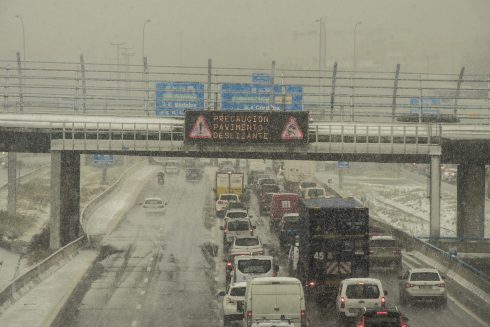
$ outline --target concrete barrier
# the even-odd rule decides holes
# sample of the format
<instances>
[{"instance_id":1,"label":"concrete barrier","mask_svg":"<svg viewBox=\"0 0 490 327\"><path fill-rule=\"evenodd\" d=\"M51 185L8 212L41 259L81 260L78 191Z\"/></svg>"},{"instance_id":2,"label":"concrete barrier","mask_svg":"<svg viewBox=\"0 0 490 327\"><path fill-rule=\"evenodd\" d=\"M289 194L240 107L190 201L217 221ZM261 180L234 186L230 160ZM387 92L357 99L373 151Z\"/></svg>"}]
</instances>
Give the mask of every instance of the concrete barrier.
<instances>
[{"instance_id":1,"label":"concrete barrier","mask_svg":"<svg viewBox=\"0 0 490 327\"><path fill-rule=\"evenodd\" d=\"M42 261L25 273L17 278L0 292L0 312L10 303L15 302L16 297L26 292L32 286L38 283L44 273L48 272L53 267L78 252L79 249L84 246L86 242L86 236L81 236L81 237L58 250Z\"/></svg>"}]
</instances>

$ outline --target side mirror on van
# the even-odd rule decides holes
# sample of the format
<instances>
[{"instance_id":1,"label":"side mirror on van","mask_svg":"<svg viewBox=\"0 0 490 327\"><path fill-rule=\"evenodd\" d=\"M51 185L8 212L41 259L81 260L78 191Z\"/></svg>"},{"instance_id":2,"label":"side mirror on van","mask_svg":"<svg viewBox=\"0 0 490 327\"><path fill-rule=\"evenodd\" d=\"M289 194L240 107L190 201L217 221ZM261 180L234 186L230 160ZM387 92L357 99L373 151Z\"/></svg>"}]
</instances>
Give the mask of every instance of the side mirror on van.
<instances>
[{"instance_id":1,"label":"side mirror on van","mask_svg":"<svg viewBox=\"0 0 490 327\"><path fill-rule=\"evenodd\" d=\"M384 295L387 296L388 295L388 291L386 290L384 290Z\"/></svg>"},{"instance_id":2,"label":"side mirror on van","mask_svg":"<svg viewBox=\"0 0 490 327\"><path fill-rule=\"evenodd\" d=\"M275 264L277 265L274 265L273 270L276 274L278 272L280 268L279 269L279 265Z\"/></svg>"},{"instance_id":3,"label":"side mirror on van","mask_svg":"<svg viewBox=\"0 0 490 327\"><path fill-rule=\"evenodd\" d=\"M220 291L218 294L218 296L225 296L226 294L226 292L224 291Z\"/></svg>"},{"instance_id":4,"label":"side mirror on van","mask_svg":"<svg viewBox=\"0 0 490 327\"><path fill-rule=\"evenodd\" d=\"M224 227L222 226L220 226L220 230L224 230Z\"/></svg>"}]
</instances>

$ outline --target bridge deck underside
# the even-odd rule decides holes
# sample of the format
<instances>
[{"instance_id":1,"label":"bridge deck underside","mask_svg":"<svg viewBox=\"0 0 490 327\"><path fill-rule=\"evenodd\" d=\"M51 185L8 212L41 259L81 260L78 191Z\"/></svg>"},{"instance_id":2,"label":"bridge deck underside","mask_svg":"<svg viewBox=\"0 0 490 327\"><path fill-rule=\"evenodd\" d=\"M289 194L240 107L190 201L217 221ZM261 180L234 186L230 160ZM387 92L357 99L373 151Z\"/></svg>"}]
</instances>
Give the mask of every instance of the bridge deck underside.
<instances>
[{"instance_id":1,"label":"bridge deck underside","mask_svg":"<svg viewBox=\"0 0 490 327\"><path fill-rule=\"evenodd\" d=\"M213 145L187 145L182 141L154 140L80 140L60 139L51 141L51 150L77 151L84 153L99 153L108 152L118 154L147 155L155 155L179 157L224 157L247 158L293 159L314 160L339 160L397 162L407 162L407 157L416 162L428 162L431 154L440 154L440 145L421 144L371 143L355 143L315 142L304 145L293 146L289 145L229 145L225 144Z\"/></svg>"}]
</instances>

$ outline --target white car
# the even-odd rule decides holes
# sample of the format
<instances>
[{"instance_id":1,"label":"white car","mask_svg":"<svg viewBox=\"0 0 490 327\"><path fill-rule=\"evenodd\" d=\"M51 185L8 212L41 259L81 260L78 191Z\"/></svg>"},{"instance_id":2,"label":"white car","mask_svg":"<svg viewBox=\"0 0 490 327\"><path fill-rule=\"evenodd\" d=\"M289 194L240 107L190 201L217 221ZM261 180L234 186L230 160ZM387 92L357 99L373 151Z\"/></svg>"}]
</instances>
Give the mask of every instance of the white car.
<instances>
[{"instance_id":1,"label":"white car","mask_svg":"<svg viewBox=\"0 0 490 327\"><path fill-rule=\"evenodd\" d=\"M247 282L240 282L238 283L232 283L229 288L227 293L221 291L220 295L224 295L222 304L223 306L223 318L224 326L229 326L231 321L241 321L243 318L243 310L242 312L244 297L245 299L246 286Z\"/></svg>"},{"instance_id":2,"label":"white car","mask_svg":"<svg viewBox=\"0 0 490 327\"><path fill-rule=\"evenodd\" d=\"M382 309L386 307L386 297L387 293L383 288L381 281L375 278L349 278L341 281L336 299L337 317L339 325L341 325L348 321L353 322L357 318L362 309Z\"/></svg>"},{"instance_id":3,"label":"white car","mask_svg":"<svg viewBox=\"0 0 490 327\"><path fill-rule=\"evenodd\" d=\"M262 243L258 237L259 236L250 236L248 237L236 237L233 242L229 250L229 254L233 256L240 253L246 253L252 255L264 255L264 249Z\"/></svg>"},{"instance_id":4,"label":"white car","mask_svg":"<svg viewBox=\"0 0 490 327\"><path fill-rule=\"evenodd\" d=\"M145 198L143 202L140 202L140 205L145 209L149 211L156 212L164 212L167 205L168 204L161 199L162 198L154 197L147 197L149 198Z\"/></svg>"},{"instance_id":5,"label":"white car","mask_svg":"<svg viewBox=\"0 0 490 327\"><path fill-rule=\"evenodd\" d=\"M230 202L240 202L239 198L237 194L229 193L221 193L223 194L219 194L219 196L215 204L216 215L219 217L223 217L226 211L227 207Z\"/></svg>"},{"instance_id":6,"label":"white car","mask_svg":"<svg viewBox=\"0 0 490 327\"><path fill-rule=\"evenodd\" d=\"M407 270L403 276L399 277L399 282L400 302L403 304L419 301L432 300L442 306L447 306L447 292L445 280L436 269L428 268L415 268Z\"/></svg>"},{"instance_id":7,"label":"white car","mask_svg":"<svg viewBox=\"0 0 490 327\"><path fill-rule=\"evenodd\" d=\"M242 237L253 236L255 225L254 227L249 219L233 219L231 220L226 220L223 226L220 227L221 230L223 230L223 240L224 248L228 248L236 237Z\"/></svg>"}]
</instances>

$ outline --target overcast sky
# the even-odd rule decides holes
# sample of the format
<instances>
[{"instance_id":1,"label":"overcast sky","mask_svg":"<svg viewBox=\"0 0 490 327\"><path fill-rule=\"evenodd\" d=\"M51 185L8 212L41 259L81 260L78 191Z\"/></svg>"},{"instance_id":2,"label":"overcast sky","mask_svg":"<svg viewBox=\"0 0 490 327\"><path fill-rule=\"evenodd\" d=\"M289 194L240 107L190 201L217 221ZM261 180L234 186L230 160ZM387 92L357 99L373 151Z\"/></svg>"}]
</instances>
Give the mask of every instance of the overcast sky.
<instances>
[{"instance_id":1,"label":"overcast sky","mask_svg":"<svg viewBox=\"0 0 490 327\"><path fill-rule=\"evenodd\" d=\"M357 30L358 66L366 69L383 67L390 68L397 63L416 71L457 72L463 64L471 71L490 73L490 0L484 0L232 0L0 0L0 59L14 59L17 51L22 52L22 26L17 14L25 21L26 60L48 60L77 61L82 52L88 62L116 62L116 49L111 43L124 42L134 56L130 57L131 63L140 63L142 55L142 31L144 22L150 18L145 34L145 52L150 64L171 65L206 65L209 57L217 66L243 66L268 67L274 58L280 67L318 68L319 16L326 17L327 67L337 60L341 66L352 66L354 30L355 22L362 21Z\"/></svg>"}]
</instances>

